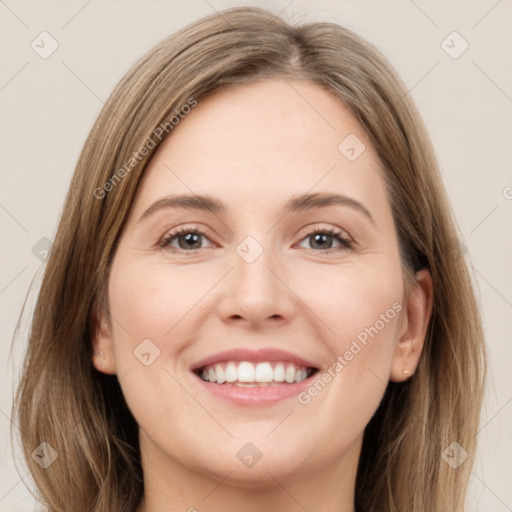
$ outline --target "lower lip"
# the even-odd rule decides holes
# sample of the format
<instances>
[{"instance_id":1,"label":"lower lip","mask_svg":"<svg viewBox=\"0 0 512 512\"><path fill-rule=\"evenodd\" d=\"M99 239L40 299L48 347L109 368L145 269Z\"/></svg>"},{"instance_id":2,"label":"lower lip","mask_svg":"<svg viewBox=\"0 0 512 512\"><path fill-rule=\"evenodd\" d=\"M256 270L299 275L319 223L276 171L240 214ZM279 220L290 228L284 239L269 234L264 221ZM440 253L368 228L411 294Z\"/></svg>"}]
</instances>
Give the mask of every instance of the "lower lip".
<instances>
[{"instance_id":1,"label":"lower lip","mask_svg":"<svg viewBox=\"0 0 512 512\"><path fill-rule=\"evenodd\" d=\"M203 380L195 374L192 375L203 385L206 390L219 397L237 405L250 406L259 406L270 405L288 398L295 397L309 386L314 378L315 374L300 382L289 384L283 384L276 386L271 385L262 387L257 386L253 387L242 387L231 384L216 384Z\"/></svg>"}]
</instances>

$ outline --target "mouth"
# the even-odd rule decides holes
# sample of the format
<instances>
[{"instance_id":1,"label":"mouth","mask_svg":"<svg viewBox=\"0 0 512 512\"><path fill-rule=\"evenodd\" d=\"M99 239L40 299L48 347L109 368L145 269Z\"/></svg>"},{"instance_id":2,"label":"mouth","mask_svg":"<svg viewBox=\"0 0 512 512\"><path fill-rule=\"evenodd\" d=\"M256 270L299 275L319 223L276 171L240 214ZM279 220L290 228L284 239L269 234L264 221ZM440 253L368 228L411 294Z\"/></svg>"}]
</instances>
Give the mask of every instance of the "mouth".
<instances>
[{"instance_id":1,"label":"mouth","mask_svg":"<svg viewBox=\"0 0 512 512\"><path fill-rule=\"evenodd\" d=\"M302 382L312 376L319 369L312 367L308 367L285 361L275 362L267 361L255 363L248 361L231 361L204 366L194 371L203 381L217 384L218 385L233 385L239 387L259 387L278 386Z\"/></svg>"},{"instance_id":2,"label":"mouth","mask_svg":"<svg viewBox=\"0 0 512 512\"><path fill-rule=\"evenodd\" d=\"M217 396L238 405L267 405L296 395L308 386L313 378L319 371L319 367L313 363L293 354L281 350L269 349L261 349L257 351L252 351L241 349L234 349L211 356L199 362L191 368L192 372L200 382L203 388Z\"/></svg>"}]
</instances>

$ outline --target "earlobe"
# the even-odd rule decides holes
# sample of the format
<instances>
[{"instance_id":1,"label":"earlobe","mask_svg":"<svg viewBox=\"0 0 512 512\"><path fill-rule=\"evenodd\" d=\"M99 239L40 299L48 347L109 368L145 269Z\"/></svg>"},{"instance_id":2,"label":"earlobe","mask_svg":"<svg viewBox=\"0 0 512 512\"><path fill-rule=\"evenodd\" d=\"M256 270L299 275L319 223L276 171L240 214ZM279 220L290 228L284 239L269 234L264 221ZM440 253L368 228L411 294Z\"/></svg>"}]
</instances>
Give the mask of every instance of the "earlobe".
<instances>
[{"instance_id":1,"label":"earlobe","mask_svg":"<svg viewBox=\"0 0 512 512\"><path fill-rule=\"evenodd\" d=\"M108 323L105 318L106 313L98 307L96 307L91 319L92 345L93 350L92 359L93 366L100 372L111 375L116 373L116 369L111 330Z\"/></svg>"},{"instance_id":2,"label":"earlobe","mask_svg":"<svg viewBox=\"0 0 512 512\"><path fill-rule=\"evenodd\" d=\"M433 289L431 276L429 270L421 270L416 275L416 280L408 294L404 311L403 328L397 343L393 358L390 376L390 380L394 382L402 382L410 378L416 369L422 352L432 312L433 300Z\"/></svg>"}]
</instances>

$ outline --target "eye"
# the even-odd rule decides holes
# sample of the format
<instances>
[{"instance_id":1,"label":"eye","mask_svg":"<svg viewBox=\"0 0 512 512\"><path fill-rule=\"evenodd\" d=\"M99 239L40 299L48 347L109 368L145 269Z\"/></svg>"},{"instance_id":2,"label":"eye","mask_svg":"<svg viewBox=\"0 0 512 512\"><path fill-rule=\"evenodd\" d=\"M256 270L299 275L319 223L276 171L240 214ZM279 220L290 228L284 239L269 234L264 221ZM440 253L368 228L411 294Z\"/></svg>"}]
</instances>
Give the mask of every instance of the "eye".
<instances>
[{"instance_id":1,"label":"eye","mask_svg":"<svg viewBox=\"0 0 512 512\"><path fill-rule=\"evenodd\" d=\"M317 227L309 231L301 241L300 247L305 247L301 244L305 241L309 241L310 245L309 248L325 254L333 252L345 250L354 248L351 238L343 231L330 228L319 228ZM209 245L203 245L204 240L210 240L206 233L200 229L193 227L183 227L172 231L164 236L159 243L160 248L171 249L179 251L191 252L195 250L207 248Z\"/></svg>"},{"instance_id":2,"label":"eye","mask_svg":"<svg viewBox=\"0 0 512 512\"><path fill-rule=\"evenodd\" d=\"M189 252L192 250L202 249L206 247L202 243L204 239L208 239L207 235L202 230L193 228L187 228L185 227L172 231L164 236L159 245L162 248L170 248Z\"/></svg>"},{"instance_id":3,"label":"eye","mask_svg":"<svg viewBox=\"0 0 512 512\"><path fill-rule=\"evenodd\" d=\"M345 232L340 230L337 230L330 228L325 229L317 228L308 232L302 241L309 241L311 249L320 249L320 252L328 254L329 253L353 248L353 244L351 240ZM336 246L333 244L339 244Z\"/></svg>"}]
</instances>

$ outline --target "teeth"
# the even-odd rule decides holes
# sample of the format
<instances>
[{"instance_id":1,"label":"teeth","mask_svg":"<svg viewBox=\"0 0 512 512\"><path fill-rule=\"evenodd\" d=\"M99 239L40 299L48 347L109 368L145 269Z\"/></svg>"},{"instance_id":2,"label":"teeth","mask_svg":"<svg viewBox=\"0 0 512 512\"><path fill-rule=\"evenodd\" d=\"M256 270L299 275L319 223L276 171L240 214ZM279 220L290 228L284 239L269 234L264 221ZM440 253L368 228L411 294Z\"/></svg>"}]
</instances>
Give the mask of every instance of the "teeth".
<instances>
[{"instance_id":1,"label":"teeth","mask_svg":"<svg viewBox=\"0 0 512 512\"><path fill-rule=\"evenodd\" d=\"M269 363L263 362L265 363L258 363L256 367L255 376L255 381L261 383L265 383L272 382L273 378L273 371L272 367Z\"/></svg>"},{"instance_id":2,"label":"teeth","mask_svg":"<svg viewBox=\"0 0 512 512\"><path fill-rule=\"evenodd\" d=\"M225 373L226 377L226 381L229 383L235 382L236 381L238 376L237 373L237 366L232 362L231 362L226 365L226 369Z\"/></svg>"},{"instance_id":3,"label":"teeth","mask_svg":"<svg viewBox=\"0 0 512 512\"><path fill-rule=\"evenodd\" d=\"M294 377L295 382L299 382L305 379L307 374L307 371L304 369L297 369L295 373L295 379Z\"/></svg>"},{"instance_id":4,"label":"teeth","mask_svg":"<svg viewBox=\"0 0 512 512\"><path fill-rule=\"evenodd\" d=\"M248 383L255 382L255 370L254 365L249 362L241 362L238 367L238 382Z\"/></svg>"},{"instance_id":5,"label":"teeth","mask_svg":"<svg viewBox=\"0 0 512 512\"><path fill-rule=\"evenodd\" d=\"M299 367L292 363L286 363L280 362L276 363L262 362L255 364L246 361L238 362L231 361L226 363L212 365L204 369L200 375L203 380L218 384L231 383L241 387L265 387L269 385L274 385L285 382L289 384L304 381L309 375L309 371L304 367Z\"/></svg>"},{"instance_id":6,"label":"teeth","mask_svg":"<svg viewBox=\"0 0 512 512\"><path fill-rule=\"evenodd\" d=\"M295 382L295 366L293 365L289 365L286 367L285 376L285 380L287 383L291 383Z\"/></svg>"},{"instance_id":7,"label":"teeth","mask_svg":"<svg viewBox=\"0 0 512 512\"><path fill-rule=\"evenodd\" d=\"M224 370L221 365L217 364L216 366L215 364L215 371L217 379L217 383L220 384L222 384L226 379Z\"/></svg>"},{"instance_id":8,"label":"teeth","mask_svg":"<svg viewBox=\"0 0 512 512\"><path fill-rule=\"evenodd\" d=\"M277 382L284 382L285 378L285 371L283 363L279 363L275 366L274 371L274 376L273 380Z\"/></svg>"}]
</instances>

